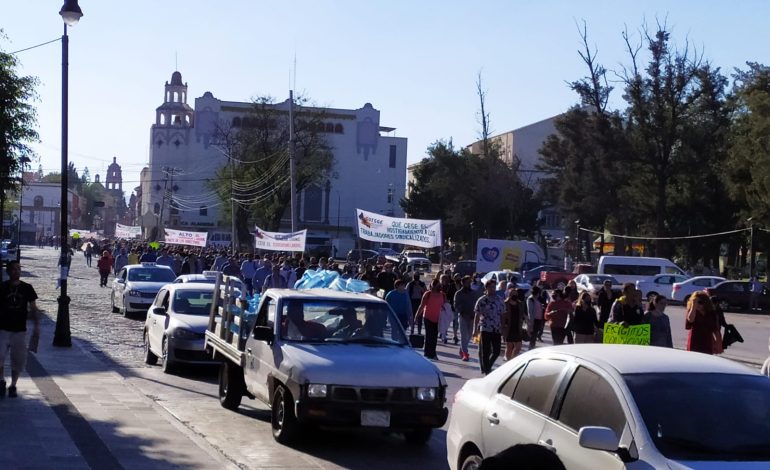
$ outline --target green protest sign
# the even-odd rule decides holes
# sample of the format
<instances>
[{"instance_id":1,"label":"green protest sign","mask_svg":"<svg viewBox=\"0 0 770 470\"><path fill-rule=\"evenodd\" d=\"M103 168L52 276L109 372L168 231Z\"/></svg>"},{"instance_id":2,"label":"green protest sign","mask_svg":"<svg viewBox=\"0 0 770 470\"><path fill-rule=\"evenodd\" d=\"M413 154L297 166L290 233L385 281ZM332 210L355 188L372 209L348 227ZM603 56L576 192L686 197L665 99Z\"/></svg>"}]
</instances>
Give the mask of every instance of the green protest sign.
<instances>
[{"instance_id":1,"label":"green protest sign","mask_svg":"<svg viewBox=\"0 0 770 470\"><path fill-rule=\"evenodd\" d=\"M625 327L620 324L606 323L604 327L603 343L608 344L625 344L646 345L650 345L650 324L637 325Z\"/></svg>"}]
</instances>

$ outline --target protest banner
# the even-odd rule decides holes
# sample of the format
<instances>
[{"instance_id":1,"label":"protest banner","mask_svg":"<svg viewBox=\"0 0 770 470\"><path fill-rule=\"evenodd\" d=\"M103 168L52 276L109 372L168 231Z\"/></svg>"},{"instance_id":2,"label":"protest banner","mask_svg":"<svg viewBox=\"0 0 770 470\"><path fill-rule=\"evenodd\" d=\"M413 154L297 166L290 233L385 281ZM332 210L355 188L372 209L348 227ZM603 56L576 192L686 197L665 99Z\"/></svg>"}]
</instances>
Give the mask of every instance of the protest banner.
<instances>
[{"instance_id":1,"label":"protest banner","mask_svg":"<svg viewBox=\"0 0 770 470\"><path fill-rule=\"evenodd\" d=\"M167 244L173 244L195 246L202 247L206 247L208 232L198 232L164 229L165 234L165 238L164 242Z\"/></svg>"},{"instance_id":2,"label":"protest banner","mask_svg":"<svg viewBox=\"0 0 770 470\"><path fill-rule=\"evenodd\" d=\"M605 323L604 327L603 344L623 344L646 345L650 345L650 325L646 324L636 325L625 327L620 324L610 323Z\"/></svg>"},{"instance_id":3,"label":"protest banner","mask_svg":"<svg viewBox=\"0 0 770 470\"><path fill-rule=\"evenodd\" d=\"M356 212L359 237L366 240L377 242L401 244L425 248L430 248L442 245L442 233L441 220L431 220L396 218L389 217L359 209Z\"/></svg>"},{"instance_id":4,"label":"protest banner","mask_svg":"<svg viewBox=\"0 0 770 470\"><path fill-rule=\"evenodd\" d=\"M306 243L307 230L290 233L268 232L263 230L255 226L255 249L274 251L299 252L304 252Z\"/></svg>"},{"instance_id":5,"label":"protest banner","mask_svg":"<svg viewBox=\"0 0 770 470\"><path fill-rule=\"evenodd\" d=\"M115 235L116 238L120 238L129 239L139 237L141 234L141 226L128 226L120 224L116 224Z\"/></svg>"},{"instance_id":6,"label":"protest banner","mask_svg":"<svg viewBox=\"0 0 770 470\"><path fill-rule=\"evenodd\" d=\"M75 239L84 239L97 238L99 235L95 232L85 230L75 229L68 229L69 236Z\"/></svg>"}]
</instances>

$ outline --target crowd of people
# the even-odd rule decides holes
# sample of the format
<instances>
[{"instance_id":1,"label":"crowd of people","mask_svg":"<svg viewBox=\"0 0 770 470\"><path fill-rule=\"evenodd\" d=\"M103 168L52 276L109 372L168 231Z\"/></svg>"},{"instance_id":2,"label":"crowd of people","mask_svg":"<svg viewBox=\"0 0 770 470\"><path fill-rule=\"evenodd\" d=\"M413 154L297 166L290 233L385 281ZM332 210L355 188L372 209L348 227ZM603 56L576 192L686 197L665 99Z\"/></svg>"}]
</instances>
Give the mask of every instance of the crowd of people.
<instances>
[{"instance_id":1,"label":"crowd of people","mask_svg":"<svg viewBox=\"0 0 770 470\"><path fill-rule=\"evenodd\" d=\"M645 304L639 291L630 283L625 284L621 292L615 292L608 281L595 299L587 292L579 293L573 280L563 289L548 290L539 280L529 291L519 290L514 283L491 280L482 285L480 275L464 276L444 269L425 281L421 273L407 271L407 265L375 259L358 262L311 257L306 259L301 253L234 253L215 248L198 249L170 246L156 248L146 243L120 242L101 244L89 239L80 246L90 267L93 254L100 254L96 264L100 274L100 286L106 286L110 274L117 274L125 265L147 262L168 266L177 274L197 274L210 270L240 277L249 295L271 288L292 288L307 270L335 270L345 279L354 278L365 281L389 303L405 330L424 339L424 356L437 360L437 341L456 344L461 361L470 361L469 344L478 343L479 368L483 374L489 373L500 354L508 361L521 353L525 343L531 349L543 342L544 329L549 328L552 345L601 342L604 324L608 322L631 326L645 323L650 325L650 345L673 348L670 319L666 313L667 299L659 295ZM723 314L706 293L698 291L690 297L684 322L689 334L686 349L711 354L722 353L721 328L727 326Z\"/></svg>"}]
</instances>

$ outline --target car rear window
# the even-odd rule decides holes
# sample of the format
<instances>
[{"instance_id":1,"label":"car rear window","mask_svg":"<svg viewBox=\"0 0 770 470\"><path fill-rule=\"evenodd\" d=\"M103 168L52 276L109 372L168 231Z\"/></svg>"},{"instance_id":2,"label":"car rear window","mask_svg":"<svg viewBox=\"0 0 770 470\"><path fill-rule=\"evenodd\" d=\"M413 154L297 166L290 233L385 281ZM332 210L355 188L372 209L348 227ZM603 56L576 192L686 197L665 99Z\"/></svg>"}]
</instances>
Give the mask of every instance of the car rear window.
<instances>
[{"instance_id":1,"label":"car rear window","mask_svg":"<svg viewBox=\"0 0 770 470\"><path fill-rule=\"evenodd\" d=\"M516 387L513 397L515 401L534 410L546 415L550 414L552 404L555 393L556 385L561 377L566 366L566 362L558 360L544 359L535 359L528 363Z\"/></svg>"}]
</instances>

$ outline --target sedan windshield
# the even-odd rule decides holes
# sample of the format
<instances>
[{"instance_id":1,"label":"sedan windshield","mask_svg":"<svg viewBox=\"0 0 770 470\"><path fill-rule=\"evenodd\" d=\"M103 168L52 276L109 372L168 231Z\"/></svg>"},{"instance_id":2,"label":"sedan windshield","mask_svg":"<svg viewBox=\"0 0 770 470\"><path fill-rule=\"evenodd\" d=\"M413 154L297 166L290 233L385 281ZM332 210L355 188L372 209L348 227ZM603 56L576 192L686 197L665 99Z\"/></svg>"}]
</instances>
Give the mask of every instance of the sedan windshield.
<instances>
[{"instance_id":1,"label":"sedan windshield","mask_svg":"<svg viewBox=\"0 0 770 470\"><path fill-rule=\"evenodd\" d=\"M137 268L133 269L130 269L128 273L128 281L145 282L166 282L171 283L176 277L174 272L169 269L145 268Z\"/></svg>"},{"instance_id":2,"label":"sedan windshield","mask_svg":"<svg viewBox=\"0 0 770 470\"><path fill-rule=\"evenodd\" d=\"M654 444L665 457L676 460L745 461L765 461L770 459L770 380L764 377L748 375L708 373L670 373L666 374L630 374L624 376Z\"/></svg>"},{"instance_id":3,"label":"sedan windshield","mask_svg":"<svg viewBox=\"0 0 770 470\"><path fill-rule=\"evenodd\" d=\"M407 345L407 340L405 334L399 322L387 304L371 302L289 300L284 303L281 314L281 337L286 340L308 342L390 344Z\"/></svg>"}]
</instances>

